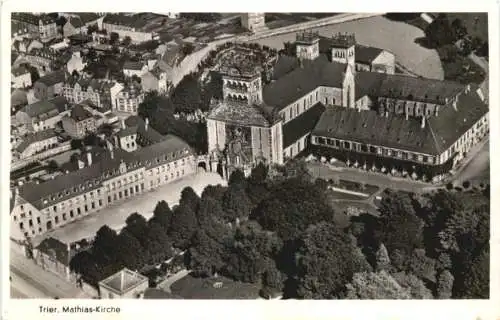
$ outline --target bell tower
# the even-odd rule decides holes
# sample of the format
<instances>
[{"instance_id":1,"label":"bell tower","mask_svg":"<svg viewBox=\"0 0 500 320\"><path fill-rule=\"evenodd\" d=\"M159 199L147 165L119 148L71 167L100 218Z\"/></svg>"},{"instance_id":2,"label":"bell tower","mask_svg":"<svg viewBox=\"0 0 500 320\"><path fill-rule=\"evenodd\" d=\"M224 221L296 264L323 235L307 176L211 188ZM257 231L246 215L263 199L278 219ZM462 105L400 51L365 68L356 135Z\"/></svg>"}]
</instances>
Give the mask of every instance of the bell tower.
<instances>
[{"instance_id":1,"label":"bell tower","mask_svg":"<svg viewBox=\"0 0 500 320\"><path fill-rule=\"evenodd\" d=\"M306 60L312 60L316 59L319 55L319 42L320 38L318 33L304 32L304 33L296 35L296 54L297 58Z\"/></svg>"},{"instance_id":2,"label":"bell tower","mask_svg":"<svg viewBox=\"0 0 500 320\"><path fill-rule=\"evenodd\" d=\"M355 69L355 46L356 42L354 34L344 34L338 33L332 37L331 42L331 58L333 62L345 63L351 66L354 71Z\"/></svg>"},{"instance_id":3,"label":"bell tower","mask_svg":"<svg viewBox=\"0 0 500 320\"><path fill-rule=\"evenodd\" d=\"M240 68L235 66L226 71L229 71L222 74L223 86L223 99L226 101L239 102L251 105L258 105L262 103L262 81L260 72L256 70L249 72L244 71Z\"/></svg>"}]
</instances>

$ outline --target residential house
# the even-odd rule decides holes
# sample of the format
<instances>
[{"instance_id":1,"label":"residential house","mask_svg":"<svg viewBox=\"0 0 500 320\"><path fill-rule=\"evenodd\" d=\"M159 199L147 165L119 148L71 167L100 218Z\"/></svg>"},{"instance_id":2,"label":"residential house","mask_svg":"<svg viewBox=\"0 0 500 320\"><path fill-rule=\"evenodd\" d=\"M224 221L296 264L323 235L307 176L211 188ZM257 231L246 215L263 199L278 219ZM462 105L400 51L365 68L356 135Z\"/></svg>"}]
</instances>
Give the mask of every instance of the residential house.
<instances>
[{"instance_id":1,"label":"residential house","mask_svg":"<svg viewBox=\"0 0 500 320\"><path fill-rule=\"evenodd\" d=\"M125 120L123 118L121 121L121 127L116 136L115 137L115 144L120 148L125 151L130 152L136 151L138 146L137 143L138 134L137 131L137 127L133 126L126 126Z\"/></svg>"},{"instance_id":2,"label":"residential house","mask_svg":"<svg viewBox=\"0 0 500 320\"><path fill-rule=\"evenodd\" d=\"M135 115L137 114L139 106L144 100L144 93L142 89L141 85L134 82L129 82L116 96L115 110L119 112L123 112Z\"/></svg>"},{"instance_id":3,"label":"residential house","mask_svg":"<svg viewBox=\"0 0 500 320\"><path fill-rule=\"evenodd\" d=\"M54 96L58 96L62 94L63 90L63 85L66 79L66 75L64 70L59 70L47 74L36 81L34 85L34 91L36 99L43 100L53 98Z\"/></svg>"},{"instance_id":4,"label":"residential house","mask_svg":"<svg viewBox=\"0 0 500 320\"><path fill-rule=\"evenodd\" d=\"M39 75L42 76L59 68L59 64L62 58L61 55L48 48L43 48L39 49L35 48L29 52L25 53L20 53L14 62L12 66L18 66L22 64L28 64L34 67L38 70Z\"/></svg>"},{"instance_id":5,"label":"residential house","mask_svg":"<svg viewBox=\"0 0 500 320\"><path fill-rule=\"evenodd\" d=\"M140 14L127 15L121 14L107 14L103 20L103 27L107 32L108 35L112 33L118 33L120 40L128 36L133 44L159 39L158 34L145 28L151 19L147 14Z\"/></svg>"},{"instance_id":6,"label":"residential house","mask_svg":"<svg viewBox=\"0 0 500 320\"><path fill-rule=\"evenodd\" d=\"M123 87L121 84L107 80L102 80L86 78L84 75L79 77L69 77L63 87L63 95L72 103L79 103L85 100L88 100L99 109L107 110L111 109L118 93Z\"/></svg>"},{"instance_id":7,"label":"residential house","mask_svg":"<svg viewBox=\"0 0 500 320\"><path fill-rule=\"evenodd\" d=\"M70 270L70 261L77 252L77 247L66 244L55 238L49 237L36 246L33 251L33 256L35 263L44 269L62 277L70 282L75 282L77 278L76 274Z\"/></svg>"},{"instance_id":8,"label":"residential house","mask_svg":"<svg viewBox=\"0 0 500 320\"><path fill-rule=\"evenodd\" d=\"M60 41L55 42L50 45L49 48L57 52L57 51L61 51L67 49L69 46L70 48L70 43L69 39L65 38L61 39L60 40Z\"/></svg>"},{"instance_id":9,"label":"residential house","mask_svg":"<svg viewBox=\"0 0 500 320\"><path fill-rule=\"evenodd\" d=\"M25 159L30 157L38 153L45 151L49 149L54 148L59 145L59 139L54 129L46 129L48 130L38 131L33 133L29 133L24 137L21 138L21 142L17 146L15 150L16 156L20 159Z\"/></svg>"},{"instance_id":10,"label":"residential house","mask_svg":"<svg viewBox=\"0 0 500 320\"><path fill-rule=\"evenodd\" d=\"M96 120L92 113L85 109L83 105L78 104L73 107L69 116L62 118L62 125L64 129L72 138L81 139L87 135L96 131Z\"/></svg>"},{"instance_id":11,"label":"residential house","mask_svg":"<svg viewBox=\"0 0 500 320\"><path fill-rule=\"evenodd\" d=\"M166 93L169 88L170 84L167 79L167 73L158 68L147 72L141 76L141 82L142 88L144 92L152 91L156 91L161 94Z\"/></svg>"},{"instance_id":12,"label":"residential house","mask_svg":"<svg viewBox=\"0 0 500 320\"><path fill-rule=\"evenodd\" d=\"M40 101L27 105L18 111L15 115L17 121L27 132L34 132L46 130L50 128L54 128L55 126L68 111L68 101L63 97L56 97L52 99Z\"/></svg>"},{"instance_id":13,"label":"residential house","mask_svg":"<svg viewBox=\"0 0 500 320\"><path fill-rule=\"evenodd\" d=\"M19 12L14 12L11 16L11 20L18 22L22 27L26 28L30 32L32 36L39 38L44 42L48 41L58 36L56 22L53 18L45 14L37 15L38 14Z\"/></svg>"},{"instance_id":14,"label":"residential house","mask_svg":"<svg viewBox=\"0 0 500 320\"><path fill-rule=\"evenodd\" d=\"M80 51L74 51L72 55L70 60L67 62L66 67L68 73L71 74L75 71L80 72L85 68L87 64L82 57Z\"/></svg>"},{"instance_id":15,"label":"residential house","mask_svg":"<svg viewBox=\"0 0 500 320\"><path fill-rule=\"evenodd\" d=\"M32 37L30 32L23 24L13 20L11 20L11 41L12 45L16 40L21 40L28 37Z\"/></svg>"},{"instance_id":16,"label":"residential house","mask_svg":"<svg viewBox=\"0 0 500 320\"><path fill-rule=\"evenodd\" d=\"M27 105L28 103L27 92L26 90L17 88L18 89L12 88L11 89L11 96L10 100L11 106L11 114L15 114L19 109Z\"/></svg>"},{"instance_id":17,"label":"residential house","mask_svg":"<svg viewBox=\"0 0 500 320\"><path fill-rule=\"evenodd\" d=\"M149 286L149 279L141 274L130 270L126 268L99 282L99 291L101 299L125 299L142 298L144 293Z\"/></svg>"},{"instance_id":18,"label":"residential house","mask_svg":"<svg viewBox=\"0 0 500 320\"><path fill-rule=\"evenodd\" d=\"M44 48L44 47L43 43L36 39L28 38L24 38L20 40L15 40L12 45L12 47L15 51L25 53L30 53L32 50L36 49L40 49Z\"/></svg>"},{"instance_id":19,"label":"residential house","mask_svg":"<svg viewBox=\"0 0 500 320\"><path fill-rule=\"evenodd\" d=\"M64 37L68 37L77 34L87 33L87 27L79 17L69 17L66 23L63 27L63 33Z\"/></svg>"},{"instance_id":20,"label":"residential house","mask_svg":"<svg viewBox=\"0 0 500 320\"><path fill-rule=\"evenodd\" d=\"M129 61L128 61L124 63L123 70L124 75L128 77L136 76L140 78L141 76L147 72L148 72L148 65L145 64L141 62Z\"/></svg>"},{"instance_id":21,"label":"residential house","mask_svg":"<svg viewBox=\"0 0 500 320\"><path fill-rule=\"evenodd\" d=\"M11 87L14 88L24 88L29 87L32 85L31 80L31 73L25 68L21 66L20 67L14 68L11 69Z\"/></svg>"}]
</instances>

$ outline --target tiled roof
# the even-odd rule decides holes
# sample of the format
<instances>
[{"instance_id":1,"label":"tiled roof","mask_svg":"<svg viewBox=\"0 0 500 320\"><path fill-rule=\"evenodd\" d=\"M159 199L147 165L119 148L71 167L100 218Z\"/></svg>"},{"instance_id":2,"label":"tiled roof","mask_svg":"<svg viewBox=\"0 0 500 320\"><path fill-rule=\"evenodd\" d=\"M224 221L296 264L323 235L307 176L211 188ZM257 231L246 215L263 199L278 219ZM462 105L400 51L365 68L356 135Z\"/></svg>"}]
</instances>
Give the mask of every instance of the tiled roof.
<instances>
[{"instance_id":1,"label":"tiled roof","mask_svg":"<svg viewBox=\"0 0 500 320\"><path fill-rule=\"evenodd\" d=\"M56 260L66 266L69 266L70 261L75 252L69 249L67 245L56 239L52 237L50 237L44 240L35 248L39 251L47 255L52 256Z\"/></svg>"},{"instance_id":2,"label":"tiled roof","mask_svg":"<svg viewBox=\"0 0 500 320\"><path fill-rule=\"evenodd\" d=\"M85 25L79 17L70 17L67 22L67 23L71 24L74 28L79 28Z\"/></svg>"},{"instance_id":3,"label":"tiled roof","mask_svg":"<svg viewBox=\"0 0 500 320\"><path fill-rule=\"evenodd\" d=\"M13 76L14 75L16 77L23 75L30 72L27 69L22 66L16 68L14 68L13 67L11 71Z\"/></svg>"},{"instance_id":4,"label":"tiled roof","mask_svg":"<svg viewBox=\"0 0 500 320\"><path fill-rule=\"evenodd\" d=\"M274 66L273 69L272 80L276 80L282 77L292 71L298 67L299 67L299 60L295 57L293 57L285 55L282 55L278 57L277 61Z\"/></svg>"},{"instance_id":5,"label":"tiled roof","mask_svg":"<svg viewBox=\"0 0 500 320\"><path fill-rule=\"evenodd\" d=\"M355 48L355 63L371 64L384 50L382 49L377 48L368 46L360 45L356 45Z\"/></svg>"},{"instance_id":6,"label":"tiled roof","mask_svg":"<svg viewBox=\"0 0 500 320\"><path fill-rule=\"evenodd\" d=\"M123 69L126 70L134 70L141 71L144 66L144 64L140 62L132 61L126 61L124 64Z\"/></svg>"},{"instance_id":7,"label":"tiled roof","mask_svg":"<svg viewBox=\"0 0 500 320\"><path fill-rule=\"evenodd\" d=\"M44 114L53 113L58 114L63 111L64 111L67 105L67 100L63 97L58 96L50 100L45 100L36 102L28 105L24 107L21 111L26 112L31 118L37 117Z\"/></svg>"},{"instance_id":8,"label":"tiled roof","mask_svg":"<svg viewBox=\"0 0 500 320\"><path fill-rule=\"evenodd\" d=\"M78 122L92 117L92 114L81 105L79 104L77 105L75 105L71 111L71 113L70 117L74 120Z\"/></svg>"},{"instance_id":9,"label":"tiled roof","mask_svg":"<svg viewBox=\"0 0 500 320\"><path fill-rule=\"evenodd\" d=\"M65 71L63 70L58 70L53 72L49 73L42 77L38 79L37 83L38 82L42 83L49 87L59 83L63 83L65 80Z\"/></svg>"},{"instance_id":10,"label":"tiled roof","mask_svg":"<svg viewBox=\"0 0 500 320\"><path fill-rule=\"evenodd\" d=\"M392 74L368 72L356 72L356 86L357 96L370 95L368 96L400 98L407 100L443 104L445 104L445 98L451 98L463 90L464 86L455 82L416 77L398 74Z\"/></svg>"},{"instance_id":11,"label":"tiled roof","mask_svg":"<svg viewBox=\"0 0 500 320\"><path fill-rule=\"evenodd\" d=\"M130 130L134 130L146 140L150 144L157 143L165 140L165 136L162 135L154 129L149 125L146 131L146 129L144 120L138 116L131 116L125 120L125 125L126 123L127 128L133 128Z\"/></svg>"},{"instance_id":12,"label":"tiled roof","mask_svg":"<svg viewBox=\"0 0 500 320\"><path fill-rule=\"evenodd\" d=\"M264 100L268 105L277 107L279 109L283 108L310 92L319 86L323 86L339 88L342 87L343 76L347 65L329 61L326 56L322 55L312 61L303 60L303 66L296 69L274 82L264 87L263 94Z\"/></svg>"},{"instance_id":13,"label":"tiled roof","mask_svg":"<svg viewBox=\"0 0 500 320\"><path fill-rule=\"evenodd\" d=\"M437 116L427 117L424 128L421 127L421 118L410 117L407 121L404 115L389 114L387 117L379 115L376 111L358 111L354 109L339 107L329 107L321 117L312 134L316 135L393 148L434 155L440 154L446 150L477 121L488 112L488 106L483 103L474 90L467 94L463 94L459 97L456 111L451 103L441 108Z\"/></svg>"},{"instance_id":14,"label":"tiled roof","mask_svg":"<svg viewBox=\"0 0 500 320\"><path fill-rule=\"evenodd\" d=\"M49 130L40 131L33 133L27 135L23 140L17 147L16 150L19 152L23 152L27 147L36 142L37 142L49 139L54 137L57 136L57 135L54 129L47 129Z\"/></svg>"},{"instance_id":15,"label":"tiled roof","mask_svg":"<svg viewBox=\"0 0 500 320\"><path fill-rule=\"evenodd\" d=\"M134 28L139 29L143 28L149 21L146 19L147 17L141 14L130 15L118 14L108 14L103 18L103 23L126 26Z\"/></svg>"},{"instance_id":16,"label":"tiled roof","mask_svg":"<svg viewBox=\"0 0 500 320\"><path fill-rule=\"evenodd\" d=\"M286 148L295 142L300 138L309 133L313 130L318 121L325 110L325 106L321 103L318 103L313 106L292 120L283 125L283 148Z\"/></svg>"}]
</instances>

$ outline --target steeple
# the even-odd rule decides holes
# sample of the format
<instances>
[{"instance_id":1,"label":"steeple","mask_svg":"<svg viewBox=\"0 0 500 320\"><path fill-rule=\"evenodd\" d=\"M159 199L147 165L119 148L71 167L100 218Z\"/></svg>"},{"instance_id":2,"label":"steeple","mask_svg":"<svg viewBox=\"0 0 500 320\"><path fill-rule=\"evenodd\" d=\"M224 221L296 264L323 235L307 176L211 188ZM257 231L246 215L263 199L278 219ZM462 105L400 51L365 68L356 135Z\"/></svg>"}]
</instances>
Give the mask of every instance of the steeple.
<instances>
[{"instance_id":1,"label":"steeple","mask_svg":"<svg viewBox=\"0 0 500 320\"><path fill-rule=\"evenodd\" d=\"M318 33L305 32L296 35L296 39L295 43L296 47L296 54L297 58L302 59L315 60L319 55L319 42L320 38Z\"/></svg>"},{"instance_id":2,"label":"steeple","mask_svg":"<svg viewBox=\"0 0 500 320\"><path fill-rule=\"evenodd\" d=\"M354 34L338 33L331 38L331 59L336 62L349 64L355 71L355 48L356 40Z\"/></svg>"}]
</instances>

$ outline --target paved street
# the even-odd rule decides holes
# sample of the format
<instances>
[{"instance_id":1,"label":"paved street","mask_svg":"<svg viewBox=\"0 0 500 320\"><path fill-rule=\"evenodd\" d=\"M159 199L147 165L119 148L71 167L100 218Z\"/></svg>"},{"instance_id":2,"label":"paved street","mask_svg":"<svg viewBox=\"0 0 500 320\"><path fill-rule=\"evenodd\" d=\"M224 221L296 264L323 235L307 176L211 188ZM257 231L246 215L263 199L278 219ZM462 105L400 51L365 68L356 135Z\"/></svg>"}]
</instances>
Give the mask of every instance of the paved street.
<instances>
[{"instance_id":1,"label":"paved street","mask_svg":"<svg viewBox=\"0 0 500 320\"><path fill-rule=\"evenodd\" d=\"M56 275L48 271L44 270L33 261L28 259L18 251L11 248L10 253L10 274L12 278L11 285L11 298L53 298L57 297L62 298L91 298L74 285L60 278Z\"/></svg>"},{"instance_id":2,"label":"paved street","mask_svg":"<svg viewBox=\"0 0 500 320\"><path fill-rule=\"evenodd\" d=\"M189 271L185 269L184 269L169 277L165 280L159 284L158 283L158 288L159 288L167 292L171 293L171 288L170 288L173 283L183 278L189 274Z\"/></svg>"}]
</instances>

